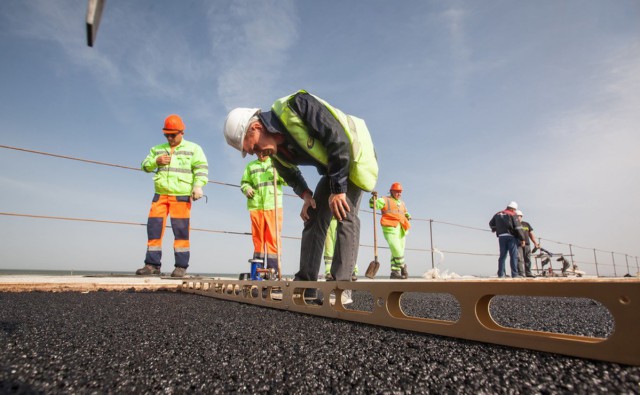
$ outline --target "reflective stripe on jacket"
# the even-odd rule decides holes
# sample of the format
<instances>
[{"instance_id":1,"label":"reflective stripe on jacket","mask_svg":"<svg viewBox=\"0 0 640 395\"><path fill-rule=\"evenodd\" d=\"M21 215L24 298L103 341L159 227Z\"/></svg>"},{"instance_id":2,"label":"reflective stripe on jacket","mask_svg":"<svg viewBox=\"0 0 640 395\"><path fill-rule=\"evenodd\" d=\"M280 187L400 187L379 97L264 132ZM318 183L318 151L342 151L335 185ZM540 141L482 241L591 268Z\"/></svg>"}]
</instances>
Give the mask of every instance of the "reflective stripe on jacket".
<instances>
[{"instance_id":1,"label":"reflective stripe on jacket","mask_svg":"<svg viewBox=\"0 0 640 395\"><path fill-rule=\"evenodd\" d=\"M208 162L202 149L198 144L184 140L175 148L172 155L170 144L165 143L152 147L149 154L141 164L142 170L146 172L155 172L154 178L155 192L162 195L185 196L191 194L193 187L197 186L201 187L207 184L208 180ZM156 157L167 154L171 156L171 163L167 166L158 166L156 162Z\"/></svg>"},{"instance_id":2,"label":"reflective stripe on jacket","mask_svg":"<svg viewBox=\"0 0 640 395\"><path fill-rule=\"evenodd\" d=\"M329 168L327 173L344 173L356 185L367 192L373 190L377 181L378 173L378 165L375 150L367 127L364 120L346 114L319 98L301 90L294 94L276 100L272 106L272 110L298 145L316 161L322 165ZM292 103L296 96L301 94L310 95L325 107L333 118L338 121L341 128L340 132L348 138L349 148L348 168L340 169L332 169L339 158L332 158L336 154L333 145L337 145L338 141L325 141L317 140L308 128L308 124L304 120L296 111ZM276 159L286 166L287 160L280 155L276 155ZM322 132L314 131L319 135L329 135ZM334 194L337 187L332 187ZM346 187L346 183L342 187Z\"/></svg>"},{"instance_id":3,"label":"reflective stripe on jacket","mask_svg":"<svg viewBox=\"0 0 640 395\"><path fill-rule=\"evenodd\" d=\"M247 198L247 208L250 210L270 210L274 209L274 193L273 180L274 176L271 158L267 158L265 161L255 160L251 162L246 166L241 182L241 190L244 195L249 187L254 190L254 195L252 199ZM278 208L282 208L282 185L286 185L283 180L278 174L278 183L277 187L278 199Z\"/></svg>"}]
</instances>

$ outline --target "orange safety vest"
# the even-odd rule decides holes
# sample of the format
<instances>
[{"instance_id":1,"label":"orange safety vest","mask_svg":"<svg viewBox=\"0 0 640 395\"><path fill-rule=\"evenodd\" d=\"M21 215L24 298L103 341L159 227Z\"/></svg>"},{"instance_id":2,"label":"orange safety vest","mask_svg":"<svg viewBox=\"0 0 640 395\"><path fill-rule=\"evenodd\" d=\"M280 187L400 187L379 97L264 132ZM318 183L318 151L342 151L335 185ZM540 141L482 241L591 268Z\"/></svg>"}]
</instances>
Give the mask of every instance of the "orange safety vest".
<instances>
[{"instance_id":1,"label":"orange safety vest","mask_svg":"<svg viewBox=\"0 0 640 395\"><path fill-rule=\"evenodd\" d=\"M405 205L401 200L397 200L392 198L388 196L382 197L385 201L385 206L381 210L382 215L380 222L382 226L395 227L400 223L405 231L409 230L410 224L408 220L405 215L407 212Z\"/></svg>"}]
</instances>

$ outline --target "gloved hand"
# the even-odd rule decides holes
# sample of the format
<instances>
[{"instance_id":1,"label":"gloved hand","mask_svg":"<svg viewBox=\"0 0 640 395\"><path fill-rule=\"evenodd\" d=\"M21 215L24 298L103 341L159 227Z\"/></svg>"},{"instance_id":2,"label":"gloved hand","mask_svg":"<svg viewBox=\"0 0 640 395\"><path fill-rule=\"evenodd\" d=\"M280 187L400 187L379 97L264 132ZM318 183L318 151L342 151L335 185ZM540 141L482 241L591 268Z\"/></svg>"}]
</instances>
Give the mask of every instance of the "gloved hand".
<instances>
[{"instance_id":1,"label":"gloved hand","mask_svg":"<svg viewBox=\"0 0 640 395\"><path fill-rule=\"evenodd\" d=\"M371 193L372 195L369 201L369 206L370 208L374 208L375 201L377 200L377 193L376 191L372 191Z\"/></svg>"},{"instance_id":2,"label":"gloved hand","mask_svg":"<svg viewBox=\"0 0 640 395\"><path fill-rule=\"evenodd\" d=\"M191 196L194 201L195 201L203 197L203 191L201 187L197 186L193 188Z\"/></svg>"},{"instance_id":3,"label":"gloved hand","mask_svg":"<svg viewBox=\"0 0 640 395\"><path fill-rule=\"evenodd\" d=\"M253 198L255 193L253 189L250 187L248 187L245 191L245 193L244 193L247 198L251 199Z\"/></svg>"},{"instance_id":4,"label":"gloved hand","mask_svg":"<svg viewBox=\"0 0 640 395\"><path fill-rule=\"evenodd\" d=\"M408 213L406 214L405 215L408 221L411 221L412 219L411 215L409 215Z\"/></svg>"}]
</instances>

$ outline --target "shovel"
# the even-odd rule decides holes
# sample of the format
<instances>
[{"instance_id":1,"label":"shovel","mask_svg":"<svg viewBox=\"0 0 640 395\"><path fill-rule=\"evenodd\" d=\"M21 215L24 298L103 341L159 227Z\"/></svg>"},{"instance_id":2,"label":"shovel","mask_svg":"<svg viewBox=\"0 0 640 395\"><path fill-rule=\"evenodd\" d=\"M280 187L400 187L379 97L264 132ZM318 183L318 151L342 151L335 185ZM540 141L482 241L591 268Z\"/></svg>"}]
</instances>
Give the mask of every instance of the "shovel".
<instances>
[{"instance_id":1,"label":"shovel","mask_svg":"<svg viewBox=\"0 0 640 395\"><path fill-rule=\"evenodd\" d=\"M275 221L274 219L275 229L276 246L277 256L277 278L280 282L282 280L281 267L281 263L280 256L281 258L280 249L280 238L278 222L278 190L277 186L278 180L278 173L275 167L272 164L273 176L274 204L274 213Z\"/></svg>"},{"instance_id":2,"label":"shovel","mask_svg":"<svg viewBox=\"0 0 640 395\"><path fill-rule=\"evenodd\" d=\"M377 247L376 216L377 192L372 192L374 201L373 214L374 243L374 260L370 262L370 263L365 273L366 277L371 279L375 278L380 266L378 259Z\"/></svg>"}]
</instances>

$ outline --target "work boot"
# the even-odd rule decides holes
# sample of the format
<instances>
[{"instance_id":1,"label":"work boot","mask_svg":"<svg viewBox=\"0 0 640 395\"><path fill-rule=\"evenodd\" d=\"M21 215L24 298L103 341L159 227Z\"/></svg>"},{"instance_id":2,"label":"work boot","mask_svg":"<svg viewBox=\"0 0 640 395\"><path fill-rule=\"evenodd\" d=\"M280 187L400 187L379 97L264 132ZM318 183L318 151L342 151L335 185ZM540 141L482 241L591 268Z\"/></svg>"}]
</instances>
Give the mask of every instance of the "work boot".
<instances>
[{"instance_id":1,"label":"work boot","mask_svg":"<svg viewBox=\"0 0 640 395\"><path fill-rule=\"evenodd\" d=\"M171 277L176 277L176 278L180 277L184 277L186 273L187 269L182 267L175 267L175 268L171 274Z\"/></svg>"},{"instance_id":2,"label":"work boot","mask_svg":"<svg viewBox=\"0 0 640 395\"><path fill-rule=\"evenodd\" d=\"M335 279L331 273L326 273L325 276L325 280L328 281L334 281Z\"/></svg>"},{"instance_id":3,"label":"work boot","mask_svg":"<svg viewBox=\"0 0 640 395\"><path fill-rule=\"evenodd\" d=\"M392 270L390 275L390 279L404 279L402 275L400 270Z\"/></svg>"},{"instance_id":4,"label":"work boot","mask_svg":"<svg viewBox=\"0 0 640 395\"><path fill-rule=\"evenodd\" d=\"M342 305L345 305L353 303L352 295L352 291L350 290L343 290L342 293L341 297L341 301ZM335 293L330 294L330 304L333 305L335 304L336 296L335 298Z\"/></svg>"},{"instance_id":5,"label":"work boot","mask_svg":"<svg viewBox=\"0 0 640 395\"><path fill-rule=\"evenodd\" d=\"M407 279L408 277L408 271L407 266L405 263L401 268L401 273L402 279Z\"/></svg>"},{"instance_id":6,"label":"work boot","mask_svg":"<svg viewBox=\"0 0 640 395\"><path fill-rule=\"evenodd\" d=\"M343 305L349 304L353 303L352 295L352 291L350 290L343 290L341 297L341 301Z\"/></svg>"},{"instance_id":7,"label":"work boot","mask_svg":"<svg viewBox=\"0 0 640 395\"><path fill-rule=\"evenodd\" d=\"M136 271L136 275L146 276L149 275L159 275L161 274L160 267L154 265L146 264L143 268L139 269Z\"/></svg>"}]
</instances>

